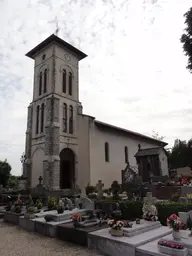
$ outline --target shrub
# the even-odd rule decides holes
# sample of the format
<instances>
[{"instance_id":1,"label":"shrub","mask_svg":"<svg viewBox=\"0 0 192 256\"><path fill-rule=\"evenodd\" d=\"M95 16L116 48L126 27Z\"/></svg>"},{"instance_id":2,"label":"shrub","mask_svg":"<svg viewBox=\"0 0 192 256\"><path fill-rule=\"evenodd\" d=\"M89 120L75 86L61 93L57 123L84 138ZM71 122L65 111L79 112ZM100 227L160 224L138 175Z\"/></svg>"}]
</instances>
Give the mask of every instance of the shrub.
<instances>
[{"instance_id":1,"label":"shrub","mask_svg":"<svg viewBox=\"0 0 192 256\"><path fill-rule=\"evenodd\" d=\"M86 195L88 195L94 192L96 192L96 187L91 185L88 183L88 185L86 187Z\"/></svg>"},{"instance_id":2,"label":"shrub","mask_svg":"<svg viewBox=\"0 0 192 256\"><path fill-rule=\"evenodd\" d=\"M36 204L37 209L40 210L42 209L43 205L42 200L41 199L37 199Z\"/></svg>"},{"instance_id":3,"label":"shrub","mask_svg":"<svg viewBox=\"0 0 192 256\"><path fill-rule=\"evenodd\" d=\"M54 197L48 197L48 209L52 209L52 210L56 209L57 201L58 200Z\"/></svg>"},{"instance_id":4,"label":"shrub","mask_svg":"<svg viewBox=\"0 0 192 256\"><path fill-rule=\"evenodd\" d=\"M141 201L133 201L127 200L120 203L120 208L122 212L122 219L127 220L134 220L138 218L142 218L142 212L143 202Z\"/></svg>"},{"instance_id":5,"label":"shrub","mask_svg":"<svg viewBox=\"0 0 192 256\"><path fill-rule=\"evenodd\" d=\"M173 214L179 215L178 214L178 212L186 212L190 210L192 210L192 204L181 203L177 202L159 202L161 203L157 203L156 206L158 211L158 215L159 221L160 221L162 225L166 225L166 221L169 216Z\"/></svg>"}]
</instances>

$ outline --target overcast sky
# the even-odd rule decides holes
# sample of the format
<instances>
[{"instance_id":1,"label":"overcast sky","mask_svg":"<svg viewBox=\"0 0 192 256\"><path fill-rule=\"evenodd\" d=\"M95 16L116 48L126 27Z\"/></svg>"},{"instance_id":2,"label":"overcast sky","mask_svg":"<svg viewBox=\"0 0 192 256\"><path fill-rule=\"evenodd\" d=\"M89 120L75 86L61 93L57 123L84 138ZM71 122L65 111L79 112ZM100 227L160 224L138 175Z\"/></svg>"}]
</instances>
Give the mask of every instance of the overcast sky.
<instances>
[{"instance_id":1,"label":"overcast sky","mask_svg":"<svg viewBox=\"0 0 192 256\"><path fill-rule=\"evenodd\" d=\"M54 32L55 28L53 21L56 15L58 17L60 29L59 36L83 51L89 56L80 63L80 99L84 107L84 113L94 116L99 120L152 136L153 130L166 137L164 138L171 146L176 138L187 139L192 138L192 75L186 69L187 58L183 55L182 46L179 40L184 28L184 20L183 15L192 5L192 0L92 0L88 1L82 0L0 0L0 105L0 160L7 158L11 165L13 174L21 174L20 156L24 150L27 112L27 107L32 99L33 73L33 61L24 54Z\"/></svg>"}]
</instances>

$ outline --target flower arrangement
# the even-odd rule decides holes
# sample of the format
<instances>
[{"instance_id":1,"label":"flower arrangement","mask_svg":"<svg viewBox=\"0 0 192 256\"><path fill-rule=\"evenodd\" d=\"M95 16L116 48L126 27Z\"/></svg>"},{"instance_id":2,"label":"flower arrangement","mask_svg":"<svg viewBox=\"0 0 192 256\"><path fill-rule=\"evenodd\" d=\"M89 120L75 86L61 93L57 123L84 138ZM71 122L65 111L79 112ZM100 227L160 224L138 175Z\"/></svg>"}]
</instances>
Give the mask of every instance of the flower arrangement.
<instances>
[{"instance_id":1,"label":"flower arrangement","mask_svg":"<svg viewBox=\"0 0 192 256\"><path fill-rule=\"evenodd\" d=\"M43 203L41 199L37 199L36 204L37 209L40 210L42 209L43 205Z\"/></svg>"},{"instance_id":2,"label":"flower arrangement","mask_svg":"<svg viewBox=\"0 0 192 256\"><path fill-rule=\"evenodd\" d=\"M118 220L117 220L111 219L113 220L109 220L108 223L108 224L111 229L117 230L121 230L123 228L124 224L122 221Z\"/></svg>"},{"instance_id":3,"label":"flower arrangement","mask_svg":"<svg viewBox=\"0 0 192 256\"><path fill-rule=\"evenodd\" d=\"M19 196L18 195L18 199L15 201L14 206L14 212L19 213L21 213L23 205L23 201L21 200Z\"/></svg>"},{"instance_id":4,"label":"flower arrangement","mask_svg":"<svg viewBox=\"0 0 192 256\"><path fill-rule=\"evenodd\" d=\"M79 213L76 213L72 214L72 219L74 222L78 222L81 221L81 215Z\"/></svg>"},{"instance_id":5,"label":"flower arrangement","mask_svg":"<svg viewBox=\"0 0 192 256\"><path fill-rule=\"evenodd\" d=\"M174 214L170 215L167 219L167 226L168 226L174 230L174 231L179 232L179 230L183 228L184 226L184 225L181 220L176 214Z\"/></svg>"},{"instance_id":6,"label":"flower arrangement","mask_svg":"<svg viewBox=\"0 0 192 256\"><path fill-rule=\"evenodd\" d=\"M59 200L59 202L56 207L58 214L60 214L64 212L65 205L63 200Z\"/></svg>"},{"instance_id":7,"label":"flower arrangement","mask_svg":"<svg viewBox=\"0 0 192 256\"><path fill-rule=\"evenodd\" d=\"M157 221L158 219L158 214L156 206L152 204L150 208L150 210L147 204L145 203L144 202L142 210L143 212L143 219L150 221Z\"/></svg>"},{"instance_id":8,"label":"flower arrangement","mask_svg":"<svg viewBox=\"0 0 192 256\"><path fill-rule=\"evenodd\" d=\"M160 240L158 243L158 245L168 247L173 249L177 249L181 250L184 249L184 245L179 243L171 242L173 241L164 240Z\"/></svg>"},{"instance_id":9,"label":"flower arrangement","mask_svg":"<svg viewBox=\"0 0 192 256\"><path fill-rule=\"evenodd\" d=\"M48 197L48 209L50 210L52 210L56 209L57 199L54 197Z\"/></svg>"}]
</instances>

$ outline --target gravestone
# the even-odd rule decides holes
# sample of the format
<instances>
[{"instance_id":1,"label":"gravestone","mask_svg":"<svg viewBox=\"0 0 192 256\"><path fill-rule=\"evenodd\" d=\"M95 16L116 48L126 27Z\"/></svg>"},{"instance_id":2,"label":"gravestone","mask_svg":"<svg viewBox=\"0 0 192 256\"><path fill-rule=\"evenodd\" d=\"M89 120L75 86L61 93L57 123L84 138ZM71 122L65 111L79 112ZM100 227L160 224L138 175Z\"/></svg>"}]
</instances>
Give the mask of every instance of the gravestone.
<instances>
[{"instance_id":1,"label":"gravestone","mask_svg":"<svg viewBox=\"0 0 192 256\"><path fill-rule=\"evenodd\" d=\"M96 184L97 194L98 199L102 199L103 197L103 192L102 188L104 187L104 183L103 185L102 180L98 180L98 183Z\"/></svg>"},{"instance_id":2,"label":"gravestone","mask_svg":"<svg viewBox=\"0 0 192 256\"><path fill-rule=\"evenodd\" d=\"M80 198L76 200L76 206L78 209L79 204L82 204L82 209L93 210L95 209L94 205L94 201L93 203L89 198L85 197L84 198Z\"/></svg>"}]
</instances>

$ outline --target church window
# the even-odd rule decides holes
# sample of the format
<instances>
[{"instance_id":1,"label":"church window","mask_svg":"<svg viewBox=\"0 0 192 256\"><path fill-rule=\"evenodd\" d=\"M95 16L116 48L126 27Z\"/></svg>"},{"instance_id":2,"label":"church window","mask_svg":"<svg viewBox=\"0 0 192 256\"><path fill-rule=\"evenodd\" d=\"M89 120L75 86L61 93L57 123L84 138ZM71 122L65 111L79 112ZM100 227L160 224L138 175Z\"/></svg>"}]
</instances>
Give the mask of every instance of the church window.
<instances>
[{"instance_id":1,"label":"church window","mask_svg":"<svg viewBox=\"0 0 192 256\"><path fill-rule=\"evenodd\" d=\"M39 97L41 95L42 91L42 72L40 72L39 83Z\"/></svg>"},{"instance_id":2,"label":"church window","mask_svg":"<svg viewBox=\"0 0 192 256\"><path fill-rule=\"evenodd\" d=\"M42 60L45 60L46 55L44 54L43 53Z\"/></svg>"},{"instance_id":3,"label":"church window","mask_svg":"<svg viewBox=\"0 0 192 256\"><path fill-rule=\"evenodd\" d=\"M45 69L44 74L44 93L46 93L47 89L47 69Z\"/></svg>"},{"instance_id":4,"label":"church window","mask_svg":"<svg viewBox=\"0 0 192 256\"><path fill-rule=\"evenodd\" d=\"M105 142L105 161L108 162L109 162L109 143L107 142Z\"/></svg>"},{"instance_id":5,"label":"church window","mask_svg":"<svg viewBox=\"0 0 192 256\"><path fill-rule=\"evenodd\" d=\"M71 105L69 108L69 133L72 134L73 134L73 108Z\"/></svg>"},{"instance_id":6,"label":"church window","mask_svg":"<svg viewBox=\"0 0 192 256\"><path fill-rule=\"evenodd\" d=\"M40 131L43 132L44 130L44 102L41 106L41 127Z\"/></svg>"},{"instance_id":7,"label":"church window","mask_svg":"<svg viewBox=\"0 0 192 256\"><path fill-rule=\"evenodd\" d=\"M69 95L72 95L72 74L73 73L69 72Z\"/></svg>"},{"instance_id":8,"label":"church window","mask_svg":"<svg viewBox=\"0 0 192 256\"><path fill-rule=\"evenodd\" d=\"M125 159L125 163L129 164L128 163L128 147L126 145L124 149Z\"/></svg>"},{"instance_id":9,"label":"church window","mask_svg":"<svg viewBox=\"0 0 192 256\"><path fill-rule=\"evenodd\" d=\"M62 76L62 87L63 93L66 93L66 71L67 70L63 69Z\"/></svg>"},{"instance_id":10,"label":"church window","mask_svg":"<svg viewBox=\"0 0 192 256\"><path fill-rule=\"evenodd\" d=\"M67 105L65 102L63 105L63 132L67 132Z\"/></svg>"},{"instance_id":11,"label":"church window","mask_svg":"<svg viewBox=\"0 0 192 256\"><path fill-rule=\"evenodd\" d=\"M37 106L36 115L36 134L40 133L39 132L39 116L40 108L41 107Z\"/></svg>"}]
</instances>

